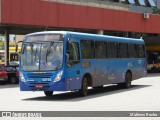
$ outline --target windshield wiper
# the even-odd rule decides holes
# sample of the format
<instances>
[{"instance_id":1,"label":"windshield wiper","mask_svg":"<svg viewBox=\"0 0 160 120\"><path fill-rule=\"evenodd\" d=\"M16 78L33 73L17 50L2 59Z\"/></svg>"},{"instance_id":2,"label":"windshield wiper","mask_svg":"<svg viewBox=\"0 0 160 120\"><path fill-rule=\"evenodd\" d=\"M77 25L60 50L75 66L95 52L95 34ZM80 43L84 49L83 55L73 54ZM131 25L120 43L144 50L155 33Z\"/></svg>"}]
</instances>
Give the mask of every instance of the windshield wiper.
<instances>
[{"instance_id":1,"label":"windshield wiper","mask_svg":"<svg viewBox=\"0 0 160 120\"><path fill-rule=\"evenodd\" d=\"M46 55L50 54L51 50L51 48L54 44L54 42L52 41L47 49L47 51Z\"/></svg>"}]
</instances>

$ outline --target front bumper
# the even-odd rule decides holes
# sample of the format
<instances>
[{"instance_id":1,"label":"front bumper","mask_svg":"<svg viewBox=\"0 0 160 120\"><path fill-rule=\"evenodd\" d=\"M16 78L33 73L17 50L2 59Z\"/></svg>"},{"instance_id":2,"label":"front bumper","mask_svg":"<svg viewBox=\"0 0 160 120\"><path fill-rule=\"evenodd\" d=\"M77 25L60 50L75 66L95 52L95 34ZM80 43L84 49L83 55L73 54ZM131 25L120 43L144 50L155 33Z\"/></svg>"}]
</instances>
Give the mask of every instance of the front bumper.
<instances>
[{"instance_id":1,"label":"front bumper","mask_svg":"<svg viewBox=\"0 0 160 120\"><path fill-rule=\"evenodd\" d=\"M38 83L33 82L35 83L31 82L22 82L20 81L19 83L21 92L22 91L66 91L67 89L65 82L64 78L63 80L62 78L60 81L55 83L51 82L44 82L46 83L42 82L36 82ZM41 87L36 87L38 86L43 86Z\"/></svg>"},{"instance_id":2,"label":"front bumper","mask_svg":"<svg viewBox=\"0 0 160 120\"><path fill-rule=\"evenodd\" d=\"M8 81L8 77L6 76L2 77L0 77L0 82L3 82Z\"/></svg>"}]
</instances>

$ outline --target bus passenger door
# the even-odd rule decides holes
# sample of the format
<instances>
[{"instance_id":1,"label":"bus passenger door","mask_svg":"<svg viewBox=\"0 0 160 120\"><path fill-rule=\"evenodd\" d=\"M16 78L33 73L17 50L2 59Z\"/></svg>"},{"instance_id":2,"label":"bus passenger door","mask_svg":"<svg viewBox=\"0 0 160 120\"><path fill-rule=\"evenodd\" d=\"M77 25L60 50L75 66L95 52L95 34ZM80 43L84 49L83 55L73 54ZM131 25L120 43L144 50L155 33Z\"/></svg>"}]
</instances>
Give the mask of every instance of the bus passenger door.
<instances>
[{"instance_id":1,"label":"bus passenger door","mask_svg":"<svg viewBox=\"0 0 160 120\"><path fill-rule=\"evenodd\" d=\"M80 61L79 46L78 42L67 42L66 55L66 72L67 84L69 84L68 88L69 90L73 90L80 89L81 87L81 66Z\"/></svg>"}]
</instances>

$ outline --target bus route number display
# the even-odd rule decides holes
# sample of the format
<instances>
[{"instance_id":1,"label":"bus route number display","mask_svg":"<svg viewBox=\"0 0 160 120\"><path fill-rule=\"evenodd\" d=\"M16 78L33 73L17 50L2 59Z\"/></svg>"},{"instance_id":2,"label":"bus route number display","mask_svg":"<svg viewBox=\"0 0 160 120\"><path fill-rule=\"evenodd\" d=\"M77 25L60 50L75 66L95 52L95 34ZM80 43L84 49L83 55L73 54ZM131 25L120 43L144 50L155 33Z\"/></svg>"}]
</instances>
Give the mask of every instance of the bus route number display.
<instances>
[{"instance_id":1,"label":"bus route number display","mask_svg":"<svg viewBox=\"0 0 160 120\"><path fill-rule=\"evenodd\" d=\"M26 40L26 42L30 42L39 41L60 41L61 37L61 35L59 34L44 34L46 35L40 34L42 35L36 35L28 36Z\"/></svg>"}]
</instances>

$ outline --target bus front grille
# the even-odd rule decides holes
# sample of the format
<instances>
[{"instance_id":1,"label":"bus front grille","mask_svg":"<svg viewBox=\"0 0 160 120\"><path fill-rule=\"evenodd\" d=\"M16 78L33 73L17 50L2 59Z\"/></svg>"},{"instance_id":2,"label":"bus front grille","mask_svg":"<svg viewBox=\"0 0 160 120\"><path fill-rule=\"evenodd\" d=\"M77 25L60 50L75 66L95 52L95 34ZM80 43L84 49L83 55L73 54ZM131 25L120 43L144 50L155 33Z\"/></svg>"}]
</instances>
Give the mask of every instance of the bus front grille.
<instances>
[{"instance_id":1,"label":"bus front grille","mask_svg":"<svg viewBox=\"0 0 160 120\"><path fill-rule=\"evenodd\" d=\"M28 78L50 78L54 75L51 73L29 73L28 76Z\"/></svg>"}]
</instances>

